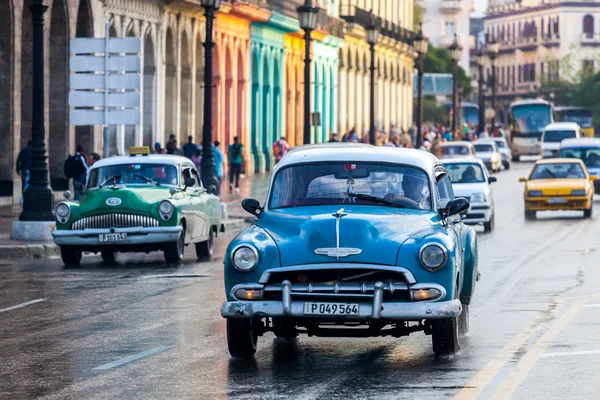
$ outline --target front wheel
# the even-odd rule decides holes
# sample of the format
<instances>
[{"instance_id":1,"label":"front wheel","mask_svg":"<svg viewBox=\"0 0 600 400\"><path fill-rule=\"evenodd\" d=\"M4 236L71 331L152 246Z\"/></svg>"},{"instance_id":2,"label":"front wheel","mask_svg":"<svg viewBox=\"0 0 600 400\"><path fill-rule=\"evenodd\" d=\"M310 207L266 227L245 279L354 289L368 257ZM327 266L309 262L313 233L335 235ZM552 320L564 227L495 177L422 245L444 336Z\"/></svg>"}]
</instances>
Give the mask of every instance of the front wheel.
<instances>
[{"instance_id":1,"label":"front wheel","mask_svg":"<svg viewBox=\"0 0 600 400\"><path fill-rule=\"evenodd\" d=\"M103 250L102 252L101 250L101 255L102 259L105 264L115 264L117 260L117 252L112 250Z\"/></svg>"},{"instance_id":2,"label":"front wheel","mask_svg":"<svg viewBox=\"0 0 600 400\"><path fill-rule=\"evenodd\" d=\"M516 155L518 156L513 155L512 157L512 161L515 162L519 162L520 160L520 156Z\"/></svg>"},{"instance_id":3,"label":"front wheel","mask_svg":"<svg viewBox=\"0 0 600 400\"><path fill-rule=\"evenodd\" d=\"M68 246L60 246L61 257L66 267L76 267L80 266L81 261L82 257L82 251L78 250L74 247Z\"/></svg>"},{"instance_id":4,"label":"front wheel","mask_svg":"<svg viewBox=\"0 0 600 400\"><path fill-rule=\"evenodd\" d=\"M588 208L590 209L584 210L584 218L588 219L592 217L593 209L593 207Z\"/></svg>"},{"instance_id":5,"label":"front wheel","mask_svg":"<svg viewBox=\"0 0 600 400\"><path fill-rule=\"evenodd\" d=\"M510 168L510 163L508 161L504 161L506 162L503 162L503 165L505 170L509 170Z\"/></svg>"},{"instance_id":6,"label":"front wheel","mask_svg":"<svg viewBox=\"0 0 600 400\"><path fill-rule=\"evenodd\" d=\"M200 261L209 261L213 258L214 240L214 231L211 227L209 230L209 235L208 240L201 242L195 244L196 252L197 256Z\"/></svg>"},{"instance_id":7,"label":"front wheel","mask_svg":"<svg viewBox=\"0 0 600 400\"><path fill-rule=\"evenodd\" d=\"M432 328L432 340L433 350L436 355L451 355L456 353L460 350L459 343L459 317L454 317L445 319L435 320L431 322Z\"/></svg>"},{"instance_id":8,"label":"front wheel","mask_svg":"<svg viewBox=\"0 0 600 400\"><path fill-rule=\"evenodd\" d=\"M256 352L258 339L258 335L254 327L254 320L250 319L227 319L227 337L228 349L231 356L235 358L243 358L248 359L253 357Z\"/></svg>"},{"instance_id":9,"label":"front wheel","mask_svg":"<svg viewBox=\"0 0 600 400\"><path fill-rule=\"evenodd\" d=\"M536 211L525 210L524 215L526 220L535 220L536 218Z\"/></svg>"},{"instance_id":10,"label":"front wheel","mask_svg":"<svg viewBox=\"0 0 600 400\"><path fill-rule=\"evenodd\" d=\"M494 220L495 218L493 213L488 222L484 222L484 231L485 233L489 233L493 231L494 227Z\"/></svg>"},{"instance_id":11,"label":"front wheel","mask_svg":"<svg viewBox=\"0 0 600 400\"><path fill-rule=\"evenodd\" d=\"M469 324L470 320L469 315L469 304L464 304L463 302L462 307L462 313L460 314L458 324L459 322L459 334L464 336L468 333L469 329Z\"/></svg>"},{"instance_id":12,"label":"front wheel","mask_svg":"<svg viewBox=\"0 0 600 400\"><path fill-rule=\"evenodd\" d=\"M185 226L182 226L182 230L176 242L172 242L167 244L164 250L164 256L167 264L179 264L183 260L185 245Z\"/></svg>"}]
</instances>

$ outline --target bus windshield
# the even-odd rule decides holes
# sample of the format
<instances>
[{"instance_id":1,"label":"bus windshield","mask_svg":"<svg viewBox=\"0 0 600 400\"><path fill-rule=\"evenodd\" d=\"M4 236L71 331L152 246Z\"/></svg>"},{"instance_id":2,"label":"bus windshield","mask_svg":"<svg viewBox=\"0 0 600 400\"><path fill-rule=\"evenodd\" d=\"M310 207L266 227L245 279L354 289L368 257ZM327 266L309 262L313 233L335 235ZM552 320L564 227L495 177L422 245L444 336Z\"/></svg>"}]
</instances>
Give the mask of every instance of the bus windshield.
<instances>
[{"instance_id":1,"label":"bus windshield","mask_svg":"<svg viewBox=\"0 0 600 400\"><path fill-rule=\"evenodd\" d=\"M479 116L478 115L478 107L474 106L463 106L463 115L464 123L469 124L469 123L473 125L478 125L479 121L478 120Z\"/></svg>"},{"instance_id":2,"label":"bus windshield","mask_svg":"<svg viewBox=\"0 0 600 400\"><path fill-rule=\"evenodd\" d=\"M515 128L520 133L540 133L544 127L551 123L551 110L549 105L543 104L531 104L527 105L521 105L512 107L512 112Z\"/></svg>"},{"instance_id":3,"label":"bus windshield","mask_svg":"<svg viewBox=\"0 0 600 400\"><path fill-rule=\"evenodd\" d=\"M557 111L557 120L563 122L575 122L583 128L588 128L593 126L593 115L591 111L587 109L576 109L572 110L561 110Z\"/></svg>"}]
</instances>

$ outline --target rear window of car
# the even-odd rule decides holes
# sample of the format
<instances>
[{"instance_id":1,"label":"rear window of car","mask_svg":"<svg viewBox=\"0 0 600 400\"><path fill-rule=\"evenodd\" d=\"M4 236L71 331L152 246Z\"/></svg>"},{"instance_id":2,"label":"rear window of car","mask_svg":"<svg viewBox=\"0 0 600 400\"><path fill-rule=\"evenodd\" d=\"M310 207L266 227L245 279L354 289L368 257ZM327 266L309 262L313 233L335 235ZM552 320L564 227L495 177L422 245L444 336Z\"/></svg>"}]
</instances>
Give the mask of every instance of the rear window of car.
<instances>
[{"instance_id":1,"label":"rear window of car","mask_svg":"<svg viewBox=\"0 0 600 400\"><path fill-rule=\"evenodd\" d=\"M485 182L485 175L483 170L479 164L473 163L444 163L447 169L450 179L453 184L470 183L481 183Z\"/></svg>"},{"instance_id":2,"label":"rear window of car","mask_svg":"<svg viewBox=\"0 0 600 400\"><path fill-rule=\"evenodd\" d=\"M471 154L470 149L468 146L460 145L455 145L453 146L439 146L436 150L437 155L440 156L454 156L467 155Z\"/></svg>"},{"instance_id":3,"label":"rear window of car","mask_svg":"<svg viewBox=\"0 0 600 400\"><path fill-rule=\"evenodd\" d=\"M498 148L506 148L507 146L506 142L503 140L499 140L495 141L495 142Z\"/></svg>"},{"instance_id":4,"label":"rear window of car","mask_svg":"<svg viewBox=\"0 0 600 400\"><path fill-rule=\"evenodd\" d=\"M576 138L576 132L573 130L549 130L544 133L543 138L543 142L554 143L560 143L563 139Z\"/></svg>"},{"instance_id":5,"label":"rear window of car","mask_svg":"<svg viewBox=\"0 0 600 400\"><path fill-rule=\"evenodd\" d=\"M559 158L572 158L581 159L587 167L596 167L600 166L600 147L592 147L588 148L579 147L575 148L561 148Z\"/></svg>"},{"instance_id":6,"label":"rear window of car","mask_svg":"<svg viewBox=\"0 0 600 400\"><path fill-rule=\"evenodd\" d=\"M476 144L474 145L476 152L492 152L494 151L494 147L490 144Z\"/></svg>"}]
</instances>

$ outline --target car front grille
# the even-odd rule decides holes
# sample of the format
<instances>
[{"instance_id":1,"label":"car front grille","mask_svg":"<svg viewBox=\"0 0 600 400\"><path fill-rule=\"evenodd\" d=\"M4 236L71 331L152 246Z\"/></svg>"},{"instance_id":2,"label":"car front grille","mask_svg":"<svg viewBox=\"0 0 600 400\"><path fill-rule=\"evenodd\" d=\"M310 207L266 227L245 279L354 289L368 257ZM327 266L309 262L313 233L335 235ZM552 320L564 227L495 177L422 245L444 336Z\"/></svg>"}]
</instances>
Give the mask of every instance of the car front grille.
<instances>
[{"instance_id":1,"label":"car front grille","mask_svg":"<svg viewBox=\"0 0 600 400\"><path fill-rule=\"evenodd\" d=\"M82 218L74 222L71 227L72 230L97 229L124 228L149 227L159 227L159 221L154 218L146 216L130 214L109 213L111 214L104 214Z\"/></svg>"}]
</instances>

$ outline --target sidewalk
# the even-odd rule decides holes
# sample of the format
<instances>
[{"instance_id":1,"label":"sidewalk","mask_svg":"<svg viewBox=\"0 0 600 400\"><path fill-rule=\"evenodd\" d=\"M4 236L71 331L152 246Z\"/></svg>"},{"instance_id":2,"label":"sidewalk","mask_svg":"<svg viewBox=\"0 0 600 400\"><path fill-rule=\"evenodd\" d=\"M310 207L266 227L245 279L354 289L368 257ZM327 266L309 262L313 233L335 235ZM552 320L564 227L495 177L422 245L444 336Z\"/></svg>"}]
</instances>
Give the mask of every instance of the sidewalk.
<instances>
[{"instance_id":1,"label":"sidewalk","mask_svg":"<svg viewBox=\"0 0 600 400\"><path fill-rule=\"evenodd\" d=\"M262 174L240 179L240 192L236 194L230 192L227 181L223 182L221 190L221 199L227 206L227 219L224 221L226 232L239 231L253 222L253 217L241 208L241 201L247 197L254 197L264 204L270 181L270 174ZM15 258L45 258L56 257L60 255L58 247L52 242L32 241L16 241L11 239L12 222L17 220L22 210L22 205L0 206L0 259Z\"/></svg>"}]
</instances>

